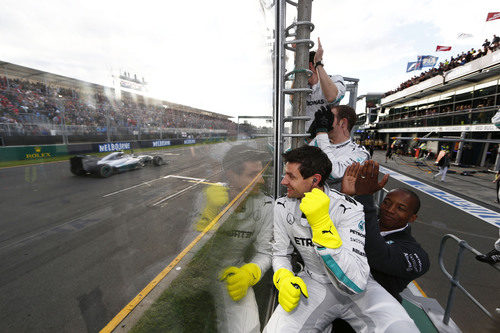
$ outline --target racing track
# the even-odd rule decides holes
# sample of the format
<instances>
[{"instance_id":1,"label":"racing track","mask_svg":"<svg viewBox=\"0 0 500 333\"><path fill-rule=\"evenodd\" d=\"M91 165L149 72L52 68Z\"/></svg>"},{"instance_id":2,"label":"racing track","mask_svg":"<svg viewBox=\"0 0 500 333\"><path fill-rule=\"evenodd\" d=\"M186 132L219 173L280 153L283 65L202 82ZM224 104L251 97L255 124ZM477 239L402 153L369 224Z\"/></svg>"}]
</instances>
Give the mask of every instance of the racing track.
<instances>
[{"instance_id":1,"label":"racing track","mask_svg":"<svg viewBox=\"0 0 500 333\"><path fill-rule=\"evenodd\" d=\"M163 176L174 175L207 179L211 181L223 181L219 162L225 150L224 144L187 147L164 150L165 158L170 164L156 168L147 168L117 175L104 179L89 177L82 178L73 176L69 170L68 162L0 169L1 188L0 195L0 305L0 332L34 331L39 332L95 332L100 330L196 236L191 224L192 215L200 209L193 204L202 186L184 179ZM489 251L498 234L496 227L418 191L422 201L422 208L413 229L414 234L431 256L431 270L418 282L429 297L435 297L444 307L450 286L439 269L437 260L440 238L447 233L452 233L464 239L481 251ZM499 274L487 265L476 261L470 254L466 254L460 280L490 311L498 306ZM459 291L451 316L465 332L485 331L490 323ZM453 269L455 249L446 256L449 270ZM392 178L387 187L408 187Z\"/></svg>"},{"instance_id":2,"label":"racing track","mask_svg":"<svg viewBox=\"0 0 500 333\"><path fill-rule=\"evenodd\" d=\"M163 151L167 165L128 172L103 179L91 177L74 177L69 170L69 162L1 169L2 189L0 193L1 218L0 225L0 332L24 331L51 332L97 332L126 304L197 235L191 225L192 215L200 209L192 206L202 185L185 179L163 176L176 175L206 179L210 181L222 181L220 160L227 144L176 148Z\"/></svg>"}]
</instances>

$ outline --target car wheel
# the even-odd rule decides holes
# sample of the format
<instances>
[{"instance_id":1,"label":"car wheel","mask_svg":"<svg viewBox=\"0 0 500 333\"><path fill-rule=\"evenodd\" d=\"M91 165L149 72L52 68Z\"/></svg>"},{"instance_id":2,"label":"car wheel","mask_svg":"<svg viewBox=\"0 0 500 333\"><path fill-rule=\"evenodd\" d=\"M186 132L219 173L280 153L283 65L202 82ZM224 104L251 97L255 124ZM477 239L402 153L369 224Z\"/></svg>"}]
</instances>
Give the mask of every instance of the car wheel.
<instances>
[{"instance_id":1,"label":"car wheel","mask_svg":"<svg viewBox=\"0 0 500 333\"><path fill-rule=\"evenodd\" d=\"M98 174L100 177L105 178L109 177L113 174L113 170L111 167L111 166L104 164L99 167Z\"/></svg>"},{"instance_id":2,"label":"car wheel","mask_svg":"<svg viewBox=\"0 0 500 333\"><path fill-rule=\"evenodd\" d=\"M162 165L163 163L163 158L160 156L154 156L153 159L153 165L158 166Z\"/></svg>"}]
</instances>

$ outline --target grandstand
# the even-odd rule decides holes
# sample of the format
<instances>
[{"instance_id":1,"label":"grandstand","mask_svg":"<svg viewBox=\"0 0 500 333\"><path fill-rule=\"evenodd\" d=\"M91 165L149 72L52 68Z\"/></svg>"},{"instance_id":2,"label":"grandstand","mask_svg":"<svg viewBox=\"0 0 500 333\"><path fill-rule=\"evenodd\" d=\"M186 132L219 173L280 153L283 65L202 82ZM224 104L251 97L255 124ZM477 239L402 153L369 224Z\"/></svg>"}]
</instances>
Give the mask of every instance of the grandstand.
<instances>
[{"instance_id":1,"label":"grandstand","mask_svg":"<svg viewBox=\"0 0 500 333\"><path fill-rule=\"evenodd\" d=\"M442 63L438 69L433 69L415 78L404 83L396 90L385 93L372 111L377 113L376 119L364 118L363 125L366 134L387 144L395 137L419 137L428 136L440 138L485 140L482 142L471 142L467 143L449 142L454 163L464 165L492 166L496 164L498 146L485 141L500 139L500 132L490 121L500 106L500 49L494 46L482 52L468 52L465 57ZM438 141L428 144L431 151L436 154L439 149Z\"/></svg>"},{"instance_id":2,"label":"grandstand","mask_svg":"<svg viewBox=\"0 0 500 333\"><path fill-rule=\"evenodd\" d=\"M189 137L193 138L234 136L236 132L236 125L227 115L195 108L145 96L141 94L127 91L121 91L120 97L116 97L114 88L91 83L6 62L0 62L0 145L27 145L86 142L107 142L119 140L133 140Z\"/></svg>"}]
</instances>

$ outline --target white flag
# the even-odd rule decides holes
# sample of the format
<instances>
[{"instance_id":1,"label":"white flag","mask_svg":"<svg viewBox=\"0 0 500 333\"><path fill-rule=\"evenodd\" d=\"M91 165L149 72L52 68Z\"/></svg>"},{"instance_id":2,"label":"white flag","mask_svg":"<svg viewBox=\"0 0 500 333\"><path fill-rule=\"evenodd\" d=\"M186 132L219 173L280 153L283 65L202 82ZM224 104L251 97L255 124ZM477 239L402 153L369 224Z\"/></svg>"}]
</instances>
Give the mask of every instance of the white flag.
<instances>
[{"instance_id":1,"label":"white flag","mask_svg":"<svg viewBox=\"0 0 500 333\"><path fill-rule=\"evenodd\" d=\"M473 37L473 35L472 34L464 33L459 33L457 37L459 39L464 39Z\"/></svg>"}]
</instances>

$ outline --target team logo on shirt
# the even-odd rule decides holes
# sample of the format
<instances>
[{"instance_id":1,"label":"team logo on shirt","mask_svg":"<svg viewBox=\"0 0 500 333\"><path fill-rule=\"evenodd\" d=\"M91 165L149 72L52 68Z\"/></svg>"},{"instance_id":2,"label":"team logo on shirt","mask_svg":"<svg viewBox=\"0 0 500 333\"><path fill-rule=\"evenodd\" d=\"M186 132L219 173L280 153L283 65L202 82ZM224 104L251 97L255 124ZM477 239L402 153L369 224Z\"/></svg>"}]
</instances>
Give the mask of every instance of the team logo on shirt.
<instances>
[{"instance_id":1,"label":"team logo on shirt","mask_svg":"<svg viewBox=\"0 0 500 333\"><path fill-rule=\"evenodd\" d=\"M365 221L360 221L358 224L358 228L363 231L364 229L364 227Z\"/></svg>"},{"instance_id":2,"label":"team logo on shirt","mask_svg":"<svg viewBox=\"0 0 500 333\"><path fill-rule=\"evenodd\" d=\"M288 213L287 218L286 217L287 222L291 225L295 222L295 219L292 213Z\"/></svg>"},{"instance_id":3,"label":"team logo on shirt","mask_svg":"<svg viewBox=\"0 0 500 333\"><path fill-rule=\"evenodd\" d=\"M351 209L351 207L346 207L344 204L340 204L339 207L342 207L344 209L343 214L345 214L346 210Z\"/></svg>"}]
</instances>

